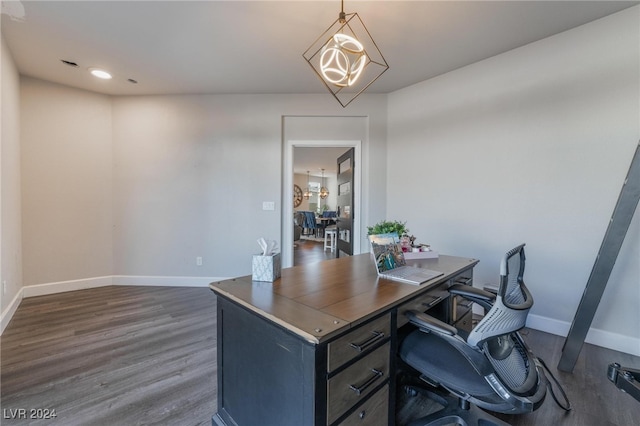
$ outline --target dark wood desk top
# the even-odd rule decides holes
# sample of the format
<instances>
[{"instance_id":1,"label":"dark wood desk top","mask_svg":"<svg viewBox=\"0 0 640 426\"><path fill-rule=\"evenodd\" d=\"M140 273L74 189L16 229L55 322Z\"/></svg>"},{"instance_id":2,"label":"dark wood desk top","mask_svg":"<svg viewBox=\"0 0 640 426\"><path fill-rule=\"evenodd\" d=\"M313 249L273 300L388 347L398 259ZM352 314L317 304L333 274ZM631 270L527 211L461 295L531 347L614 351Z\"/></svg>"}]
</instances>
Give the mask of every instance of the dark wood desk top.
<instances>
[{"instance_id":1,"label":"dark wood desk top","mask_svg":"<svg viewBox=\"0 0 640 426\"><path fill-rule=\"evenodd\" d=\"M435 259L407 260L408 264L443 272L443 275L419 286L383 279L379 279L369 253L330 260L312 264L283 269L281 278L274 282L253 282L249 276L218 282L211 283L210 287L216 294L227 298L288 329L311 343L318 344L347 329L355 326L380 313L390 309L413 297L447 280L458 273L477 264L479 260L442 255Z\"/></svg>"}]
</instances>

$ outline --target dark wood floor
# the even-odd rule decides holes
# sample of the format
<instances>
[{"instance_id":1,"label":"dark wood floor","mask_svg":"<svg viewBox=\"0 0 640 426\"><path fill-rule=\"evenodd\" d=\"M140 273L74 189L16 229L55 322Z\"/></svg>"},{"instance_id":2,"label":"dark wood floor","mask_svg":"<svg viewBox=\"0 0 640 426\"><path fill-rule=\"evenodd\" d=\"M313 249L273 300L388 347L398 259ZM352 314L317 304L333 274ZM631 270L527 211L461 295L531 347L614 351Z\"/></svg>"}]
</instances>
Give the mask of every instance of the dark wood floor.
<instances>
[{"instance_id":1,"label":"dark wood floor","mask_svg":"<svg viewBox=\"0 0 640 426\"><path fill-rule=\"evenodd\" d=\"M216 411L216 338L215 297L208 288L144 287L113 286L24 299L1 338L0 381L1 385L2 425L210 425L211 415ZM564 414L549 397L540 409L530 415L502 417L516 426L550 425L577 426L626 426L639 424L640 403L618 390L606 377L606 366L614 361L628 367L640 368L640 358L586 344L572 374L555 371L561 352L563 338L532 330L525 330L526 339L536 354L544 359L563 384L575 408L570 414ZM10 418L20 409L45 409L56 409L56 418L43 420ZM300 261L316 262L324 256L321 244L313 246L305 244L297 255Z\"/></svg>"},{"instance_id":2,"label":"dark wood floor","mask_svg":"<svg viewBox=\"0 0 640 426\"><path fill-rule=\"evenodd\" d=\"M329 249L325 250L323 249L324 243L310 240L301 239L301 240L296 241L294 249L294 266L305 264L314 263L335 258L335 253L332 253Z\"/></svg>"},{"instance_id":3,"label":"dark wood floor","mask_svg":"<svg viewBox=\"0 0 640 426\"><path fill-rule=\"evenodd\" d=\"M2 425L131 425L154 424L179 425L209 425L216 406L216 325L215 295L207 288L144 287L111 286L24 299L0 339L1 348L0 381L1 385ZM56 417L52 419L29 419L31 409L55 410ZM22 418L20 409L26 409L27 419Z\"/></svg>"},{"instance_id":4,"label":"dark wood floor","mask_svg":"<svg viewBox=\"0 0 640 426\"><path fill-rule=\"evenodd\" d=\"M615 361L626 367L640 369L640 357L635 356L588 344L584 345L572 373L558 371L556 367L560 360L565 338L533 330L523 330L525 340L535 354L544 361L563 386L573 406L573 410L567 414L557 406L549 394L541 408L530 414L523 416L500 416L503 419L517 426L551 425L627 426L640 424L640 403L626 394L618 390L614 384L607 379L607 366Z\"/></svg>"}]
</instances>

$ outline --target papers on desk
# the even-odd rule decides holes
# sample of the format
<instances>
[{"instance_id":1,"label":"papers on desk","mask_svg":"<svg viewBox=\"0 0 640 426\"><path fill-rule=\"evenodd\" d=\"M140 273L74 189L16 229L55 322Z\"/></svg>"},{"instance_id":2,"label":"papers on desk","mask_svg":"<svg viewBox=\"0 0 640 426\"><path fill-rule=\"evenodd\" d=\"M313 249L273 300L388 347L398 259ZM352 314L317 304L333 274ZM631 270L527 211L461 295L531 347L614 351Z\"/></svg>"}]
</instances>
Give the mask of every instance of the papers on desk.
<instances>
[{"instance_id":1,"label":"papers on desk","mask_svg":"<svg viewBox=\"0 0 640 426\"><path fill-rule=\"evenodd\" d=\"M439 256L438 252L431 250L429 251L409 252L405 252L404 255L405 259L408 260L421 259L438 258Z\"/></svg>"}]
</instances>

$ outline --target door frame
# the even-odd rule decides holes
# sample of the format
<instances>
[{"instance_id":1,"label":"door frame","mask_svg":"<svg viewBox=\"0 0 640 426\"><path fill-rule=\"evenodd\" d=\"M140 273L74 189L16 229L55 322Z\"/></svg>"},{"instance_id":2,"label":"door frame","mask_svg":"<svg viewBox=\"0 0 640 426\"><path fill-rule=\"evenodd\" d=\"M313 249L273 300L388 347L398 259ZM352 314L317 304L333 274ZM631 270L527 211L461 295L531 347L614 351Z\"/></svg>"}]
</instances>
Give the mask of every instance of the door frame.
<instances>
[{"instance_id":1,"label":"door frame","mask_svg":"<svg viewBox=\"0 0 640 426\"><path fill-rule=\"evenodd\" d=\"M293 176L294 148L301 147L329 148L334 147L355 148L354 155L355 171L353 179L355 188L354 197L354 227L353 232L354 248L354 254L361 253L361 233L362 207L361 203L363 162L362 161L362 140L288 140L284 142L283 163L282 194L281 252L283 268L293 266L293 213L294 209L293 202Z\"/></svg>"}]
</instances>

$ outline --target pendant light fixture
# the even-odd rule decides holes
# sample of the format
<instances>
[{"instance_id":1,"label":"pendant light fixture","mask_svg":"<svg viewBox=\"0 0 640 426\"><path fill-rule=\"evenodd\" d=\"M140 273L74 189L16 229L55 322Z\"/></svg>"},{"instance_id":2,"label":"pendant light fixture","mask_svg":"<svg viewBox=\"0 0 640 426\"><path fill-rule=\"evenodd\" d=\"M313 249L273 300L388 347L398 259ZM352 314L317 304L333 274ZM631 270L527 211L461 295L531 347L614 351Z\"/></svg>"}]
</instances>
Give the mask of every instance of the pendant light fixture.
<instances>
[{"instance_id":1,"label":"pendant light fixture","mask_svg":"<svg viewBox=\"0 0 640 426\"><path fill-rule=\"evenodd\" d=\"M344 0L341 0L341 11L337 20L304 52L303 56L338 102L345 107L384 73L389 67L368 30L357 13L344 14Z\"/></svg>"},{"instance_id":2,"label":"pendant light fixture","mask_svg":"<svg viewBox=\"0 0 640 426\"><path fill-rule=\"evenodd\" d=\"M303 196L305 199L309 200L312 194L311 193L310 187L309 184L309 171L307 171L307 186L304 191Z\"/></svg>"},{"instance_id":3,"label":"pendant light fixture","mask_svg":"<svg viewBox=\"0 0 640 426\"><path fill-rule=\"evenodd\" d=\"M324 169L320 169L322 170L322 176L320 193L319 194L321 199L325 199L328 197L329 193L328 189L324 186Z\"/></svg>"}]
</instances>

